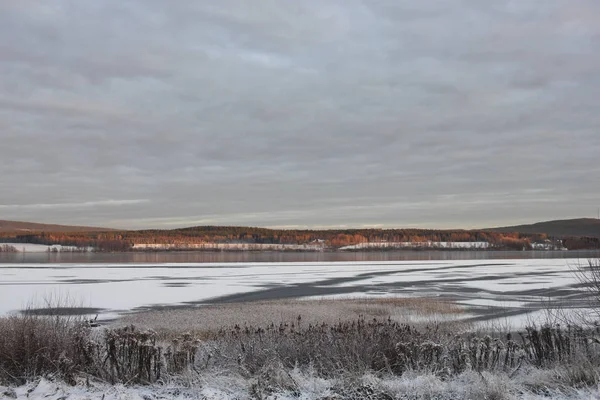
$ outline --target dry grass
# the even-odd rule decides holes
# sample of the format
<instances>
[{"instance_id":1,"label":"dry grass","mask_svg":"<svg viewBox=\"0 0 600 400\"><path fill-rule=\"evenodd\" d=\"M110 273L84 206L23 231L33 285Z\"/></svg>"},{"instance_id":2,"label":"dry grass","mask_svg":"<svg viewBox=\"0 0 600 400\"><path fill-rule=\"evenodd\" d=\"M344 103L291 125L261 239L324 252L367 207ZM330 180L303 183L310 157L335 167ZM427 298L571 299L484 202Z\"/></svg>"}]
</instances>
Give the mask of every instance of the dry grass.
<instances>
[{"instance_id":1,"label":"dry grass","mask_svg":"<svg viewBox=\"0 0 600 400\"><path fill-rule=\"evenodd\" d=\"M552 371L556 379L571 388L595 386L600 382L600 329L565 326L531 327L520 333L490 336L469 332L458 322L436 322L434 318L448 316L454 318L462 313L462 309L452 304L430 299L387 298L383 299L327 299L300 301L296 300L211 306L196 309L138 314L127 318L141 318L142 326L116 326L93 329L83 320L58 315L50 316L28 313L0 319L0 382L20 383L42 376L60 377L73 384L78 376L94 377L110 383L143 384L181 379L195 379L222 374L242 377L249 385L249 391L254 398L266 398L280 391L299 392L298 382L291 376L295 371L309 371L317 379L344 382L331 390L348 398L378 398L381 388L359 382L362 376L373 376L377 381L391 377L398 379L417 374L444 382L463 376L480 376L485 382L485 395L497 399L505 387L487 380L498 374L507 377L506 383L526 369ZM543 392L546 386L522 382L531 392ZM423 322L415 325L402 322L415 316ZM192 333L180 334L187 328L192 328ZM147 327L163 329L159 334Z\"/></svg>"},{"instance_id":2,"label":"dry grass","mask_svg":"<svg viewBox=\"0 0 600 400\"><path fill-rule=\"evenodd\" d=\"M344 398L378 398L379 388L358 382L362 377L370 375L377 379L415 375L429 376L443 382L468 374L500 374L510 379L525 368L556 371L555 377L569 387L589 387L599 384L598 371L600 364L600 329L585 329L575 326L530 328L521 334L495 338L468 333L458 334L447 325L433 324L417 327L396 322L391 319L368 319L361 317L349 321L311 324L299 316L290 321L266 325L236 325L216 331L212 340L199 341L189 334L167 341L159 341L155 332L130 326L118 328L101 328L95 331L79 321L63 318L27 314L0 319L0 382L19 383L41 376L61 377L72 383L83 374L112 383L148 383L187 379L193 380L217 374L242 377L248 384L252 398L266 398L280 391L300 392L297 383L290 375L295 371L310 371L316 379L345 382L332 388ZM504 391L503 385L488 384L486 377L485 393L496 396ZM538 391L537 387L527 384L529 390Z\"/></svg>"},{"instance_id":3,"label":"dry grass","mask_svg":"<svg viewBox=\"0 0 600 400\"><path fill-rule=\"evenodd\" d=\"M83 320L75 320L61 316L50 317L33 314L21 314L0 319L0 383L23 384L30 380L41 377L59 377L72 384L76 383L76 377L85 374L112 383L153 383L164 374L174 374L181 373L194 363L199 342L187 334L168 343L157 343L156 332L138 329L133 326L95 331Z\"/></svg>"},{"instance_id":4,"label":"dry grass","mask_svg":"<svg viewBox=\"0 0 600 400\"><path fill-rule=\"evenodd\" d=\"M309 368L320 377L330 379L341 376L359 376L367 374L403 376L406 372L431 373L443 379L470 371L482 372L486 371L507 373L511 377L523 366L541 369L562 368L563 374L559 379L584 387L598 383L597 375L586 373L600 366L600 340L595 338L600 334L600 329L588 329L572 326L565 327L553 326L531 327L516 335L506 334L503 338L468 334L456 335L438 324L419 328L387 320L367 320L360 318L354 321L331 324L305 325L303 320L266 326L236 326L232 329L219 332L218 338L201 346L197 359L197 367L206 371L224 369L246 376L264 380L263 386L269 387L273 367L286 372L294 368ZM586 364L586 368L577 367Z\"/></svg>"},{"instance_id":5,"label":"dry grass","mask_svg":"<svg viewBox=\"0 0 600 400\"><path fill-rule=\"evenodd\" d=\"M87 352L90 344L90 328L83 316L63 315L62 309L77 308L77 302L67 294L48 294L40 299L32 299L24 311L20 314L0 317L0 381L23 382L33 377L58 374L71 381L75 372L83 369L88 360Z\"/></svg>"},{"instance_id":6,"label":"dry grass","mask_svg":"<svg viewBox=\"0 0 600 400\"><path fill-rule=\"evenodd\" d=\"M194 308L161 310L131 314L122 318L116 325L127 325L131 324L156 331L160 339L170 339L187 331L201 339L213 338L218 331L224 327L241 326L245 325L262 326L284 322L295 321L299 315L305 324L336 323L342 321L351 321L362 317L366 319L379 318L389 318L395 322L419 325L444 322L457 319L464 314L464 309L453 303L430 298L397 298L364 299L348 298L337 299L283 300L259 302L223 304L201 306Z\"/></svg>"},{"instance_id":7,"label":"dry grass","mask_svg":"<svg viewBox=\"0 0 600 400\"><path fill-rule=\"evenodd\" d=\"M187 334L171 343L157 343L157 334L149 330L141 330L130 326L113 329L93 329L94 320L88 320L82 315L73 316L69 311L81 309L75 299L66 294L50 294L40 299L33 299L22 313L0 318L0 383L6 382L19 384L38 377L58 376L73 384L76 376L85 373L109 382L148 383L159 379L162 373L180 372L193 361L198 343Z\"/></svg>"},{"instance_id":8,"label":"dry grass","mask_svg":"<svg viewBox=\"0 0 600 400\"><path fill-rule=\"evenodd\" d=\"M0 381L24 382L33 377L42 376L50 374L60 374L70 379L74 371L80 371L86 362L83 350L87 345L90 330L84 325L69 318L41 316L30 314L25 314L0 318Z\"/></svg>"}]
</instances>

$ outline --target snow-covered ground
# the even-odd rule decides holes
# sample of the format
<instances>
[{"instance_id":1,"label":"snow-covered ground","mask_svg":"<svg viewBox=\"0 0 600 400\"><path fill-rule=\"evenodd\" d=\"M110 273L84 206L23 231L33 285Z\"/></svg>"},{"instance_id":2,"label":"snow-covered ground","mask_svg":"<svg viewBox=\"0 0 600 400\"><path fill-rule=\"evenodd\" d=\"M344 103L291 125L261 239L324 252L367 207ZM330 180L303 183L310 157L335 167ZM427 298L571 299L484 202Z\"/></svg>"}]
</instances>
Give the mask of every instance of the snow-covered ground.
<instances>
[{"instance_id":1,"label":"snow-covered ground","mask_svg":"<svg viewBox=\"0 0 600 400\"><path fill-rule=\"evenodd\" d=\"M242 251L322 251L324 246L319 244L315 245L311 244L271 244L249 243L202 243L198 244L133 244L133 250L211 250Z\"/></svg>"},{"instance_id":2,"label":"snow-covered ground","mask_svg":"<svg viewBox=\"0 0 600 400\"><path fill-rule=\"evenodd\" d=\"M167 305L190 305L209 302L267 300L294 297L321 297L336 296L359 297L437 297L450 300L463 305L480 320L487 320L492 313L497 317L505 315L520 322L523 316L547 308L549 304L566 303L571 307L584 307L585 300L572 269L587 261L575 259L528 259L522 260L415 261L300 263L160 264L0 264L0 315L21 309L36 299L40 300L47 296L59 297L64 296L77 300L79 306L102 309L100 318L112 316L121 311Z\"/></svg>"},{"instance_id":3,"label":"snow-covered ground","mask_svg":"<svg viewBox=\"0 0 600 400\"><path fill-rule=\"evenodd\" d=\"M487 249L490 247L488 242L440 242L429 241L425 242L374 242L362 243L341 247L340 250L354 250L377 249L385 249L396 248L400 249L415 248L438 249Z\"/></svg>"},{"instance_id":4,"label":"snow-covered ground","mask_svg":"<svg viewBox=\"0 0 600 400\"><path fill-rule=\"evenodd\" d=\"M4 246L4 245L12 247L19 253L34 253L53 252L70 251L68 252L77 251L83 251L76 247L69 246L55 245L27 244L29 243L0 243L0 246Z\"/></svg>"},{"instance_id":5,"label":"snow-covered ground","mask_svg":"<svg viewBox=\"0 0 600 400\"><path fill-rule=\"evenodd\" d=\"M156 400L160 399L247 400L259 398L271 400L363 399L370 398L427 399L450 400L462 399L537 400L545 399L584 400L600 398L600 389L593 387L573 388L563 384L560 378L561 370L523 370L510 378L507 373L467 372L450 379L443 379L431 373L407 373L402 376L378 377L368 374L346 382L341 378L324 379L303 371L294 370L271 378L272 386L259 397L256 392L257 380L224 373L211 373L184 380L168 380L161 385L137 386L111 385L92 381L89 385L82 382L75 386L43 379L16 388L0 387L0 397L4 399L31 400ZM372 392L373 396L367 396L366 388ZM537 389L537 394L532 391Z\"/></svg>"}]
</instances>

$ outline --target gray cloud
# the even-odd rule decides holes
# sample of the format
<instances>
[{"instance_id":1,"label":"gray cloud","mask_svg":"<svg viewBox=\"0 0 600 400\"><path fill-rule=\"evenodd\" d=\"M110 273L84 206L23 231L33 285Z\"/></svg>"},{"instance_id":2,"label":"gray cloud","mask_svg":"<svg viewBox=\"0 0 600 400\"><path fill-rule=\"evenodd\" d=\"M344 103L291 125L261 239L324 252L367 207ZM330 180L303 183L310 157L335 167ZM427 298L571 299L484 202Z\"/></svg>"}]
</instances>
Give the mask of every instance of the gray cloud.
<instances>
[{"instance_id":1,"label":"gray cloud","mask_svg":"<svg viewBox=\"0 0 600 400\"><path fill-rule=\"evenodd\" d=\"M89 2L10 0L0 3L0 218L132 228L184 226L198 224L235 224L290 227L377 226L474 227L594 214L600 200L599 170L600 76L600 6L596 0L500 1L490 3L473 0L434 3L390 0L283 1L279 0L178 2L147 0Z\"/></svg>"},{"instance_id":2,"label":"gray cloud","mask_svg":"<svg viewBox=\"0 0 600 400\"><path fill-rule=\"evenodd\" d=\"M16 210L23 209L31 209L35 210L46 209L51 209L49 210L65 208L66 209L91 208L102 207L110 207L126 205L139 204L147 202L149 200L141 199L136 200L115 200L93 201L78 203L56 203L48 204L44 203L28 204L24 204L0 205L0 209L12 209Z\"/></svg>"}]
</instances>

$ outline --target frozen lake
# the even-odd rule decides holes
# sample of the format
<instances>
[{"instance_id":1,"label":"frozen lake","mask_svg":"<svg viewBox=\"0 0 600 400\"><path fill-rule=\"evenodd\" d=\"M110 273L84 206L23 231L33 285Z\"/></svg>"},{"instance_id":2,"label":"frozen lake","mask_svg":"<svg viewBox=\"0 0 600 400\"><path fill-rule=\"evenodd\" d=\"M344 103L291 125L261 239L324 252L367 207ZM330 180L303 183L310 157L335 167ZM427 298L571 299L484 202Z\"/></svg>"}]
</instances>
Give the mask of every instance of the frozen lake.
<instances>
[{"instance_id":1,"label":"frozen lake","mask_svg":"<svg viewBox=\"0 0 600 400\"><path fill-rule=\"evenodd\" d=\"M520 316L538 312L551 304L559 304L581 309L588 304L572 269L588 261L584 258L533 259L372 261L297 262L131 263L51 263L17 263L5 262L0 265L0 315L20 310L33 300L37 305L46 296L68 297L76 300L78 306L90 308L105 318L114 317L117 313L176 306L185 307L214 303L276 299L296 297L361 297L404 296L437 297L454 301L467 307L472 319L482 321L498 318Z\"/></svg>"}]
</instances>

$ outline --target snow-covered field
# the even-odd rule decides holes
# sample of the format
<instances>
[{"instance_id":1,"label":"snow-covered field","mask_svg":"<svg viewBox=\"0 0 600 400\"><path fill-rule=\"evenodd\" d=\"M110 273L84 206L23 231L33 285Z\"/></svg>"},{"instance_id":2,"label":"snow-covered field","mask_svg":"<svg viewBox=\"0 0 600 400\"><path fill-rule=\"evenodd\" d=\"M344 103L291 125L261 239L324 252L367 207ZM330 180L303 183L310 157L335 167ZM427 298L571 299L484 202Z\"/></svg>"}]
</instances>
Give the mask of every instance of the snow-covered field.
<instances>
[{"instance_id":1,"label":"snow-covered field","mask_svg":"<svg viewBox=\"0 0 600 400\"><path fill-rule=\"evenodd\" d=\"M429 241L425 242L374 242L362 243L341 247L340 250L353 250L376 249L383 249L396 248L400 249L413 248L438 249L487 249L490 247L488 242L438 242Z\"/></svg>"},{"instance_id":2,"label":"snow-covered field","mask_svg":"<svg viewBox=\"0 0 600 400\"><path fill-rule=\"evenodd\" d=\"M169 264L0 264L0 315L15 311L47 296L66 296L77 300L78 306L100 309L101 316L108 317L135 309L147 309L168 305L192 305L236 301L269 300L297 297L313 298L332 297L439 297L464 305L477 321L506 317L514 321L522 321L524 317L556 303L566 304L575 308L585 307L585 298L571 269L588 261L575 259L529 259L522 260L414 261L303 263Z\"/></svg>"},{"instance_id":3,"label":"snow-covered field","mask_svg":"<svg viewBox=\"0 0 600 400\"><path fill-rule=\"evenodd\" d=\"M302 244L270 244L248 243L202 243L198 244L133 244L133 250L200 250L219 251L223 250L230 251L322 251L324 247L323 245Z\"/></svg>"},{"instance_id":4,"label":"snow-covered field","mask_svg":"<svg viewBox=\"0 0 600 400\"><path fill-rule=\"evenodd\" d=\"M67 251L69 252L76 251L80 251L82 250L72 246L52 245L46 245L23 243L0 243L0 246L6 245L7 246L14 247L16 250L16 252L23 253L32 253L55 252Z\"/></svg>"}]
</instances>

